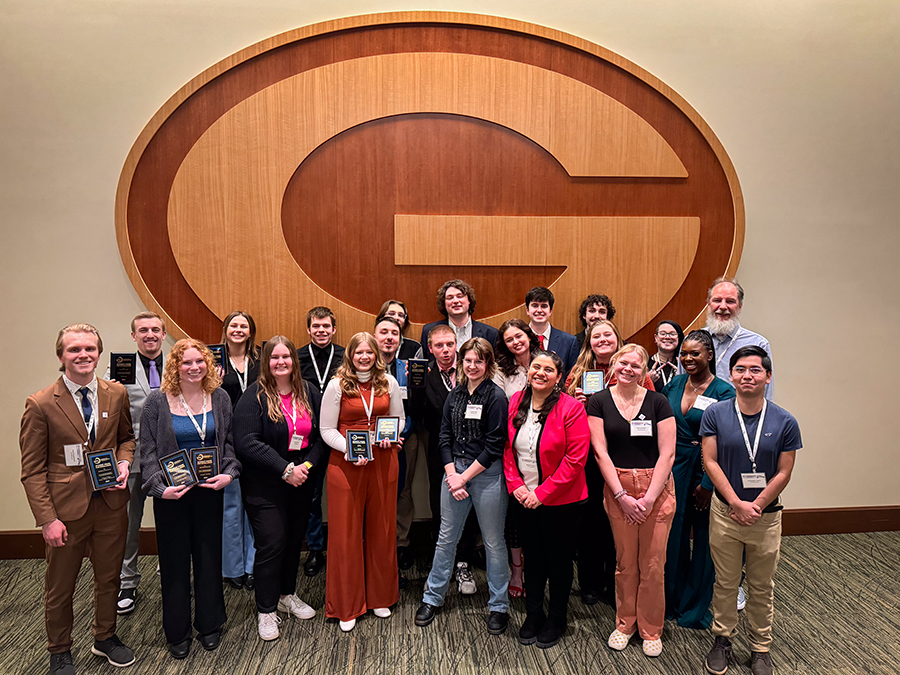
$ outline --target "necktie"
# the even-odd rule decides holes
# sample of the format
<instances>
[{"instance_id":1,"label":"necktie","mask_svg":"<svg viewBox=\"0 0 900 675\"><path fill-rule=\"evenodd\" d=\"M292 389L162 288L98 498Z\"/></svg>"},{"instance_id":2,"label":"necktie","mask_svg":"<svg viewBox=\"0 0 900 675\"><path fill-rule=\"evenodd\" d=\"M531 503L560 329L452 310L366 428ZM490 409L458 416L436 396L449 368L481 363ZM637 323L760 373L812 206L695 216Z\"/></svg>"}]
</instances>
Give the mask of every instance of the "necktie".
<instances>
[{"instance_id":1,"label":"necktie","mask_svg":"<svg viewBox=\"0 0 900 675\"><path fill-rule=\"evenodd\" d=\"M542 335L538 335L539 344L539 348L542 350L545 349L544 344L544 336Z\"/></svg>"},{"instance_id":2,"label":"necktie","mask_svg":"<svg viewBox=\"0 0 900 675\"><path fill-rule=\"evenodd\" d=\"M441 374L444 381L445 385L448 389L452 389L453 385L450 373L449 371L441 370Z\"/></svg>"},{"instance_id":3,"label":"necktie","mask_svg":"<svg viewBox=\"0 0 900 675\"><path fill-rule=\"evenodd\" d=\"M149 364L148 382L151 389L160 389L160 379L159 374L155 360L151 360Z\"/></svg>"},{"instance_id":4,"label":"necktie","mask_svg":"<svg viewBox=\"0 0 900 675\"><path fill-rule=\"evenodd\" d=\"M89 426L92 416L92 406L89 397L89 391L88 387L83 387L78 390L82 397L82 408L85 424ZM90 440L93 445L95 439L95 429L91 426L90 433Z\"/></svg>"}]
</instances>

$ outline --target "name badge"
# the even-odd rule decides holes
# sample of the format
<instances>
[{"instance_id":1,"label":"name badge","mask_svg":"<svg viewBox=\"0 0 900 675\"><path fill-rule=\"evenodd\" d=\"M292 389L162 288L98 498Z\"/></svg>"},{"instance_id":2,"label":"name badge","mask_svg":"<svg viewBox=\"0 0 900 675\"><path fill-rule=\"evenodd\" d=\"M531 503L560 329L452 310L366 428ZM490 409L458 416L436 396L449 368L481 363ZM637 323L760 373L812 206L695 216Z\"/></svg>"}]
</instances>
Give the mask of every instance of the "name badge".
<instances>
[{"instance_id":1,"label":"name badge","mask_svg":"<svg viewBox=\"0 0 900 675\"><path fill-rule=\"evenodd\" d=\"M407 400L408 398L408 390L407 386L399 386L400 395L402 400Z\"/></svg>"},{"instance_id":2,"label":"name badge","mask_svg":"<svg viewBox=\"0 0 900 675\"><path fill-rule=\"evenodd\" d=\"M748 489L753 489L757 488L762 489L766 488L767 483L765 474L757 472L758 473L742 473L741 475L743 488Z\"/></svg>"},{"instance_id":3,"label":"name badge","mask_svg":"<svg viewBox=\"0 0 900 675\"><path fill-rule=\"evenodd\" d=\"M630 429L630 435L633 437L652 437L652 420L631 420Z\"/></svg>"},{"instance_id":4,"label":"name badge","mask_svg":"<svg viewBox=\"0 0 900 675\"><path fill-rule=\"evenodd\" d=\"M300 434L294 433L290 439L289 450L293 451L297 451L302 450L302 445L304 440L304 436Z\"/></svg>"},{"instance_id":5,"label":"name badge","mask_svg":"<svg viewBox=\"0 0 900 675\"><path fill-rule=\"evenodd\" d=\"M66 466L84 466L83 447L82 443L76 444L65 444L64 447L65 460Z\"/></svg>"},{"instance_id":6,"label":"name badge","mask_svg":"<svg viewBox=\"0 0 900 675\"><path fill-rule=\"evenodd\" d=\"M469 419L480 420L482 417L482 412L483 404L468 404L466 410L465 419Z\"/></svg>"},{"instance_id":7,"label":"name badge","mask_svg":"<svg viewBox=\"0 0 900 675\"><path fill-rule=\"evenodd\" d=\"M704 411L711 405L717 402L717 400L713 398L704 396L702 395L698 395L692 407L702 411Z\"/></svg>"}]
</instances>

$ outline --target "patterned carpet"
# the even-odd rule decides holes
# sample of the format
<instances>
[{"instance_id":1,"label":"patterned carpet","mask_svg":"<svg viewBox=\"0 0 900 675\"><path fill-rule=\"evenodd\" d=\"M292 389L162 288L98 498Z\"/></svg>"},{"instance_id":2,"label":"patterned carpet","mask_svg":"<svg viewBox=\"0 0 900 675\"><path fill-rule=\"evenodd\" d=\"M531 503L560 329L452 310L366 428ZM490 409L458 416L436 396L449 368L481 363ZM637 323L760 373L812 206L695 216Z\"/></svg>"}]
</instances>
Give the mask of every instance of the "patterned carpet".
<instances>
[{"instance_id":1,"label":"patterned carpet","mask_svg":"<svg viewBox=\"0 0 900 675\"><path fill-rule=\"evenodd\" d=\"M181 663L169 658L161 628L160 597L155 557L144 557L140 562L143 579L136 612L120 619L118 634L137 653L137 663L126 670L113 668L90 653L92 579L87 562L76 591L73 657L79 673L127 673L131 675L189 673L269 674L278 673L380 675L384 673L441 675L460 674L553 673L557 675L659 673L666 675L704 673L703 659L712 642L708 631L694 631L666 624L663 653L656 661L644 657L637 639L621 654L607 649L606 639L613 626L614 611L608 605L584 606L575 592L570 599L569 629L560 645L547 650L520 646L514 636L524 616L523 600L513 601L511 629L503 636L488 636L485 627L487 590L483 572L476 573L480 591L475 596L461 596L452 588L443 612L424 630L412 624L425 581L424 558L409 572L410 582L390 620L364 616L350 635L341 633L336 622L324 621L324 573L310 580L301 576L297 593L320 612L310 621L285 620L280 640L267 644L258 639L251 593L226 587L225 595L229 619L219 650L206 653L195 641L190 656ZM894 674L900 672L900 532L785 538L776 581L775 643L772 653L777 672L806 674ZM43 560L0 561L0 674L48 672L42 612ZM747 641L739 635L735 643L735 662L729 673L749 673Z\"/></svg>"}]
</instances>

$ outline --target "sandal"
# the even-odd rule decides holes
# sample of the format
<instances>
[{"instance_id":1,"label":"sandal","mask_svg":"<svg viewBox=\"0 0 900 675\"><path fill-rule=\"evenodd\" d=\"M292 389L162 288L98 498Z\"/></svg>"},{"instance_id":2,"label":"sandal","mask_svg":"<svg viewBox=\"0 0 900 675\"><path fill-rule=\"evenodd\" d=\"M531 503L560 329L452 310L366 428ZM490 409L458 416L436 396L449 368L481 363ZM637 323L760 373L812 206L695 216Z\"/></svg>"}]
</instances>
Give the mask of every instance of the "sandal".
<instances>
[{"instance_id":1,"label":"sandal","mask_svg":"<svg viewBox=\"0 0 900 675\"><path fill-rule=\"evenodd\" d=\"M661 654L663 647L661 637L654 640L643 640L643 653L649 657L657 657Z\"/></svg>"},{"instance_id":2,"label":"sandal","mask_svg":"<svg viewBox=\"0 0 900 675\"><path fill-rule=\"evenodd\" d=\"M634 633L626 634L616 629L611 634L608 640L608 646L614 650L621 651L625 649Z\"/></svg>"},{"instance_id":3,"label":"sandal","mask_svg":"<svg viewBox=\"0 0 900 675\"><path fill-rule=\"evenodd\" d=\"M515 599L522 598L525 594L523 586L518 586L508 585L508 594L510 598ZM523 568L525 562L523 562L518 565L511 563L511 567L516 568Z\"/></svg>"}]
</instances>

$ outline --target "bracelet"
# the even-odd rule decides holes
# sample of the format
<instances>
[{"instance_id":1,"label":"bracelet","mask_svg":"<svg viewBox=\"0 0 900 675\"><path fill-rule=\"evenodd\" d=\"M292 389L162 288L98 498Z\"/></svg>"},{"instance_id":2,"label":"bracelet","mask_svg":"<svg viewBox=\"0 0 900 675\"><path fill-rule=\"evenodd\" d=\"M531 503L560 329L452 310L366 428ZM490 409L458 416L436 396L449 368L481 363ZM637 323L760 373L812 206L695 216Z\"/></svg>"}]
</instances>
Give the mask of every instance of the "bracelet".
<instances>
[{"instance_id":1,"label":"bracelet","mask_svg":"<svg viewBox=\"0 0 900 675\"><path fill-rule=\"evenodd\" d=\"M305 460L304 465L308 470L312 470L313 468L313 464L310 462Z\"/></svg>"},{"instance_id":2,"label":"bracelet","mask_svg":"<svg viewBox=\"0 0 900 675\"><path fill-rule=\"evenodd\" d=\"M615 493L614 496L614 500L618 500L627 493L627 489L621 489L621 490Z\"/></svg>"},{"instance_id":3,"label":"bracelet","mask_svg":"<svg viewBox=\"0 0 900 675\"><path fill-rule=\"evenodd\" d=\"M287 466L281 477L283 480L287 481L291 475L296 465L292 462L287 465Z\"/></svg>"}]
</instances>

